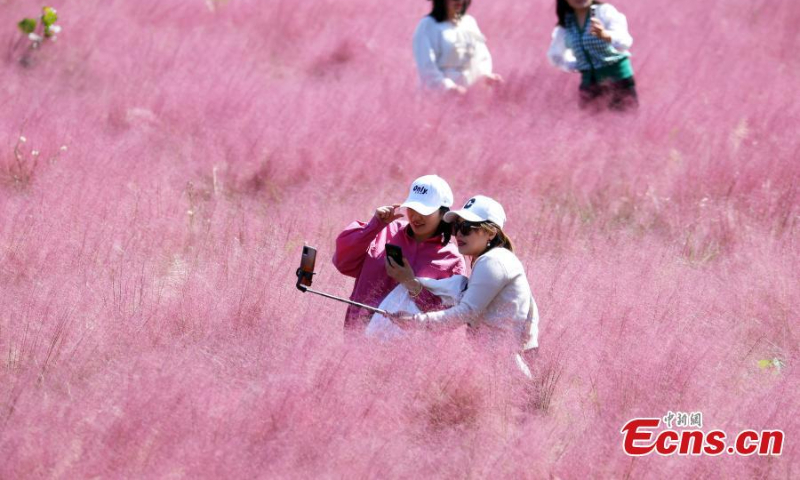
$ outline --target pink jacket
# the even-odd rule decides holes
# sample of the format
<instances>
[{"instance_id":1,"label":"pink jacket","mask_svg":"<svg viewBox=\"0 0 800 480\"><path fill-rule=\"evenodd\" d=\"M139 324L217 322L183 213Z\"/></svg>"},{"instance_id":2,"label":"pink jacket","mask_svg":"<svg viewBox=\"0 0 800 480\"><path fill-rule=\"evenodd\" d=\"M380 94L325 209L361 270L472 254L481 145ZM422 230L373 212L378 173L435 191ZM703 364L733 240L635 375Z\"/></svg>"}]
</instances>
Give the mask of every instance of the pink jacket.
<instances>
[{"instance_id":1,"label":"pink jacket","mask_svg":"<svg viewBox=\"0 0 800 480\"><path fill-rule=\"evenodd\" d=\"M441 244L442 238L438 236L418 243L408 231L406 221L396 221L387 225L374 216L369 223L355 222L349 225L337 238L333 262L338 271L345 275L357 278L350 299L376 307L397 286L397 282L387 275L385 264L385 244L390 243L400 246L404 256L409 262L416 276L437 279L447 278L455 274L466 274L466 262L458 252L456 244L452 241L446 245ZM365 329L371 314L364 310L350 305L347 311L345 322L345 328ZM416 299L417 304L423 312L437 309L441 304L439 298L425 290Z\"/></svg>"}]
</instances>

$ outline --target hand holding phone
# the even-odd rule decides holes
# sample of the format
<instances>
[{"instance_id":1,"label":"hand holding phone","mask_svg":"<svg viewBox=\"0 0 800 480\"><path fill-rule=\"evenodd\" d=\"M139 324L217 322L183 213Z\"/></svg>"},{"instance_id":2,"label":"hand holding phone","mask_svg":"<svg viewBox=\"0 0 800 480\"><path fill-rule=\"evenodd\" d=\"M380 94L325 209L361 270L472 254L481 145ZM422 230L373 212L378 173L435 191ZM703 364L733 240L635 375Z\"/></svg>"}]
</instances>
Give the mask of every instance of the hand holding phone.
<instances>
[{"instance_id":1,"label":"hand holding phone","mask_svg":"<svg viewBox=\"0 0 800 480\"><path fill-rule=\"evenodd\" d=\"M610 43L612 39L610 33L605 29L604 25L600 19L594 16L590 17L590 34L605 41Z\"/></svg>"},{"instance_id":2,"label":"hand holding phone","mask_svg":"<svg viewBox=\"0 0 800 480\"><path fill-rule=\"evenodd\" d=\"M387 243L385 246L387 257L392 259L394 263L402 267L405 266L403 260L403 255L401 247L396 245Z\"/></svg>"}]
</instances>

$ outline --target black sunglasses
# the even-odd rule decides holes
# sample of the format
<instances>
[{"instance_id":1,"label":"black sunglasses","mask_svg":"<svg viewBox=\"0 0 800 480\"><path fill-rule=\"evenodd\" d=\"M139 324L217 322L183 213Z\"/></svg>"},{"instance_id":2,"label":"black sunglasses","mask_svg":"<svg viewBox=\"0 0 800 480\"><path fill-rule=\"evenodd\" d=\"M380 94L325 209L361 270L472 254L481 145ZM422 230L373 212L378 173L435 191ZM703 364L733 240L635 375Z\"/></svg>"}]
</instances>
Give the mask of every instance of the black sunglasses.
<instances>
[{"instance_id":1,"label":"black sunglasses","mask_svg":"<svg viewBox=\"0 0 800 480\"><path fill-rule=\"evenodd\" d=\"M456 235L460 232L462 236L469 236L473 229L479 228L482 222L477 222L463 221L459 222L453 223L453 235Z\"/></svg>"}]
</instances>

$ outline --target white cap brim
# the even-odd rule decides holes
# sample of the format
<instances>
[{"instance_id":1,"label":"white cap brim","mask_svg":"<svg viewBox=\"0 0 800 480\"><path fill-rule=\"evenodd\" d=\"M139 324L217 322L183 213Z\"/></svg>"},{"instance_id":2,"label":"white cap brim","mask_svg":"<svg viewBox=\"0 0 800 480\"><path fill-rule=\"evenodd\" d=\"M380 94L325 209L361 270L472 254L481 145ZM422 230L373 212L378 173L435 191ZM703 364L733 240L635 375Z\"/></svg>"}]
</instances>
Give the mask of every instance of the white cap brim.
<instances>
[{"instance_id":1,"label":"white cap brim","mask_svg":"<svg viewBox=\"0 0 800 480\"><path fill-rule=\"evenodd\" d=\"M406 201L399 207L412 209L420 214L426 216L431 214L439 210L439 207L435 206L429 206L417 201Z\"/></svg>"},{"instance_id":2,"label":"white cap brim","mask_svg":"<svg viewBox=\"0 0 800 480\"><path fill-rule=\"evenodd\" d=\"M466 221L473 222L481 222L486 220L479 217L479 216L469 210L461 209L462 210L450 211L445 214L443 218L445 222L450 223L455 222L457 218L461 218Z\"/></svg>"}]
</instances>

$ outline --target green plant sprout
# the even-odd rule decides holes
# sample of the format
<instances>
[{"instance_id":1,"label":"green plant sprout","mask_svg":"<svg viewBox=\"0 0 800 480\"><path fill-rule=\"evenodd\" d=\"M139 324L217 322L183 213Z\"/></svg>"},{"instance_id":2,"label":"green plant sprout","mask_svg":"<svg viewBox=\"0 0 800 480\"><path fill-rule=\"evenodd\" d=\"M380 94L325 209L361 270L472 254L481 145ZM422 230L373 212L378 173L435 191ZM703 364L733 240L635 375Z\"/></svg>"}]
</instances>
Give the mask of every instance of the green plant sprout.
<instances>
[{"instance_id":1,"label":"green plant sprout","mask_svg":"<svg viewBox=\"0 0 800 480\"><path fill-rule=\"evenodd\" d=\"M42 14L38 19L34 18L24 18L16 24L18 28L30 42L29 46L29 50L37 50L46 40L57 41L57 36L62 30L60 26L55 24L59 18L56 10L48 6L42 7ZM21 63L27 67L30 63L30 58L28 52L21 58Z\"/></svg>"},{"instance_id":2,"label":"green plant sprout","mask_svg":"<svg viewBox=\"0 0 800 480\"><path fill-rule=\"evenodd\" d=\"M779 374L785 365L784 362L777 358L773 358L771 359L762 359L757 362L759 368L763 370L773 370L775 374Z\"/></svg>"}]
</instances>

